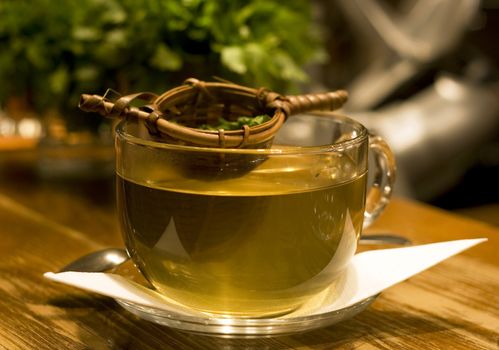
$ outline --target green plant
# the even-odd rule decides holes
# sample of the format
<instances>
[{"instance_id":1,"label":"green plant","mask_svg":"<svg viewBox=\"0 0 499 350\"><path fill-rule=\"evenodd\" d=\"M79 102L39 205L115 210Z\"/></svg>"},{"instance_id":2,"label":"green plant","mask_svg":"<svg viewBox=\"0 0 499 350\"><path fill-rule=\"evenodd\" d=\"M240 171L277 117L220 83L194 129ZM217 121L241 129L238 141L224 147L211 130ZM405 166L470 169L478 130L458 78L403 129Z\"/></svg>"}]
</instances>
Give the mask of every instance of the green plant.
<instances>
[{"instance_id":1,"label":"green plant","mask_svg":"<svg viewBox=\"0 0 499 350\"><path fill-rule=\"evenodd\" d=\"M256 86L264 86L281 91L289 91L307 78L302 68L304 64L318 57L321 51L317 34L312 27L309 2L305 0L96 0L66 1L40 0L1 0L0 5L0 105L13 96L23 96L38 113L50 108L58 110L74 109L81 92L103 93L108 86L123 93L144 90L160 93L190 76L208 79L214 74L235 82Z\"/></svg>"}]
</instances>

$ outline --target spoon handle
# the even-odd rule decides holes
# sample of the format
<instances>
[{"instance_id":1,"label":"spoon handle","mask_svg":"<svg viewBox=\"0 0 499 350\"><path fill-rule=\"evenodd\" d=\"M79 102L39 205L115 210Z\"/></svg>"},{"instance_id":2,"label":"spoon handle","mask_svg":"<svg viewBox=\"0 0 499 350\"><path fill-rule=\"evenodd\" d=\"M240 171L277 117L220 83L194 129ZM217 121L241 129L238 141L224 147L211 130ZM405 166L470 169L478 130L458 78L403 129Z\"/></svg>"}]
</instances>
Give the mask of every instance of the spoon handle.
<instances>
[{"instance_id":1,"label":"spoon handle","mask_svg":"<svg viewBox=\"0 0 499 350\"><path fill-rule=\"evenodd\" d=\"M367 235L360 236L359 244L366 245L380 245L384 244L393 245L410 245L413 243L409 239L399 235L391 234L371 234Z\"/></svg>"}]
</instances>

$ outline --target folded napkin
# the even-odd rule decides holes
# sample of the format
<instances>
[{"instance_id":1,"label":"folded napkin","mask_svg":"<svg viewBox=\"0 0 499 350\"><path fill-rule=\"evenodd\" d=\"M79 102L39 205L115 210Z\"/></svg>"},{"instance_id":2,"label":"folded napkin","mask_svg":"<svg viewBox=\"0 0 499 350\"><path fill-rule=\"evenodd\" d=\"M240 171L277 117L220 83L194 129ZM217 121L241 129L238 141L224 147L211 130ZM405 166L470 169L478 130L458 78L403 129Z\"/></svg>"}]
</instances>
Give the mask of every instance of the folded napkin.
<instances>
[{"instance_id":1,"label":"folded napkin","mask_svg":"<svg viewBox=\"0 0 499 350\"><path fill-rule=\"evenodd\" d=\"M369 297L377 295L384 290L413 276L433 266L446 259L487 240L483 239L467 239L408 247L367 251L354 255L343 277L342 286L340 294L324 292L304 305L304 307L285 317L309 315L333 311L351 306ZM116 274L102 273L68 272L56 273L48 272L43 275L51 280L73 286L124 301L190 316L200 316L205 314L189 308L150 289L128 280L124 277Z\"/></svg>"}]
</instances>

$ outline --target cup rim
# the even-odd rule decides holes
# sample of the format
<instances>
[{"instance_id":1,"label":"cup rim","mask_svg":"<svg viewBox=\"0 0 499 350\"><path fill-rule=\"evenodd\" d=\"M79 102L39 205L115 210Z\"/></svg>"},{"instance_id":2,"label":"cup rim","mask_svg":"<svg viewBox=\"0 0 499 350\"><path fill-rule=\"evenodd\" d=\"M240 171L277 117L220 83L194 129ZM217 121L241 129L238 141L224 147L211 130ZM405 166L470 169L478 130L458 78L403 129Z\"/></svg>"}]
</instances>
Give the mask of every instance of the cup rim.
<instances>
[{"instance_id":1,"label":"cup rim","mask_svg":"<svg viewBox=\"0 0 499 350\"><path fill-rule=\"evenodd\" d=\"M321 118L332 118L346 122L359 129L359 134L350 139L327 145L307 146L286 146L286 148L224 148L183 145L173 144L140 138L129 133L125 130L125 126L131 121L124 119L117 124L115 130L117 138L133 144L160 149L172 150L172 151L212 153L259 155L278 155L311 154L328 152L341 151L362 143L368 136L368 132L365 126L352 118L339 114L329 112L327 113L309 113L305 114Z\"/></svg>"}]
</instances>

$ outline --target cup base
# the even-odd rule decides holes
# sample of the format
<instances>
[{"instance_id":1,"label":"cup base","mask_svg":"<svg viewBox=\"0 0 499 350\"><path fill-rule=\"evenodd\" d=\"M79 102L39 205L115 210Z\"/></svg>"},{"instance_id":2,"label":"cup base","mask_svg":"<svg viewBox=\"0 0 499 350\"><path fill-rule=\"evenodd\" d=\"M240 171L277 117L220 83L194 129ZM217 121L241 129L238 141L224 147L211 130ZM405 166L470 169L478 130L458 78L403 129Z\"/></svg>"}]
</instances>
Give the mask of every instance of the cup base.
<instances>
[{"instance_id":1,"label":"cup base","mask_svg":"<svg viewBox=\"0 0 499 350\"><path fill-rule=\"evenodd\" d=\"M298 309L302 305L297 305L287 309L276 311L269 311L271 312L265 311L252 313L238 312L230 311L232 312L221 312L219 311L215 312L208 310L197 310L207 315L207 317L225 318L230 319L263 319L281 317L291 313Z\"/></svg>"},{"instance_id":2,"label":"cup base","mask_svg":"<svg viewBox=\"0 0 499 350\"><path fill-rule=\"evenodd\" d=\"M156 290L168 299L183 306L201 313L218 318L258 319L279 317L293 312L304 304L311 296L309 295L288 300L284 298L277 298L261 300L249 299L236 299L232 298L228 300L221 298L204 295L195 294L187 292L182 292L161 286L159 289L156 285Z\"/></svg>"}]
</instances>

